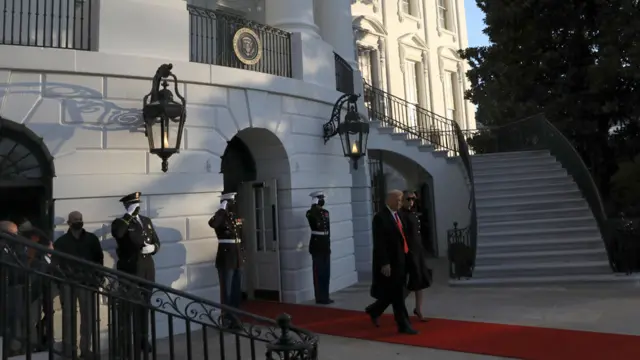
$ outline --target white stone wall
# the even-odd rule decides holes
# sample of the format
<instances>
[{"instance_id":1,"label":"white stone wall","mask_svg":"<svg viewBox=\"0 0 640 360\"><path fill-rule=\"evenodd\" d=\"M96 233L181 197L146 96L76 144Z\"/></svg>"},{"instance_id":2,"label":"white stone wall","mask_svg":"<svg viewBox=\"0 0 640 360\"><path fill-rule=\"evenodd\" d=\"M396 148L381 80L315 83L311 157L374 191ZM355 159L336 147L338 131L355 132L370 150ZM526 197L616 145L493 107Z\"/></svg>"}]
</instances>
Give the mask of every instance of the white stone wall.
<instances>
[{"instance_id":1,"label":"white stone wall","mask_svg":"<svg viewBox=\"0 0 640 360\"><path fill-rule=\"evenodd\" d=\"M469 66L457 55L457 50L468 47L468 39L464 6L464 0L444 0L448 10L447 21L451 29L444 29L439 26L439 15L437 9L438 1L412 0L411 5L414 11L414 16L403 12L400 1L364 0L352 0L353 27L356 31L356 40L357 46L374 50L374 81L373 85L401 98L406 98L407 81L405 67L406 60L418 63L423 76L418 80L418 87L422 90L418 102L421 107L441 116L446 116L447 102L445 91L446 71L456 74L458 80L454 96L456 111L459 115L456 120L463 129L476 127L475 118L475 109L472 103L463 99L464 91L470 87L466 74Z\"/></svg>"},{"instance_id":2,"label":"white stone wall","mask_svg":"<svg viewBox=\"0 0 640 360\"><path fill-rule=\"evenodd\" d=\"M338 290L356 282L352 217L350 165L344 157L338 140L334 139L325 145L322 139L322 125L330 115L337 92L292 80L246 71L190 63L174 64L174 71L184 82L179 87L188 100L186 128L181 152L170 159L168 174L160 171L160 159L149 154L147 139L139 129L142 98L151 88L150 77L160 62L141 58L108 56L96 61L94 53L74 53L74 62L64 63L66 52L19 47L18 52L2 60L0 75L0 116L24 124L42 137L54 157L57 176L54 180L56 230L64 231L64 219L71 210L83 211L87 230L95 231L108 254L106 264L113 265L115 244L110 235L110 222L124 212L118 200L122 195L135 191L143 192L143 212L153 219L163 245L156 257L157 279L160 283L217 301L219 296L214 261L217 245L214 233L206 223L218 204L218 198L223 187L220 163L227 141L239 132L258 162L258 180L279 179L282 279L284 300L290 302L304 301L313 298L310 256L307 250L309 234L305 213L310 204L309 192L322 189L327 193L332 229L332 291ZM24 68L25 60L44 53L52 55L47 60L25 62L33 68Z\"/></svg>"}]
</instances>

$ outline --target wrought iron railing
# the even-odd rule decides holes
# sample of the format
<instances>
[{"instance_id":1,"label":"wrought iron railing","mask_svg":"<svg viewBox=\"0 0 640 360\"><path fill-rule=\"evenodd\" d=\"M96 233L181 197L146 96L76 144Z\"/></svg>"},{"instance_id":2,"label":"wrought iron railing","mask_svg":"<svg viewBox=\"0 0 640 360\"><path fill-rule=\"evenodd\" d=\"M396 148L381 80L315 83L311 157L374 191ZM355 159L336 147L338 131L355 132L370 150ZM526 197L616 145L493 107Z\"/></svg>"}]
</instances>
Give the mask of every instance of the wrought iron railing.
<instances>
[{"instance_id":1,"label":"wrought iron railing","mask_svg":"<svg viewBox=\"0 0 640 360\"><path fill-rule=\"evenodd\" d=\"M613 259L613 241L604 206L598 189L588 168L570 141L553 125L546 119L544 115L540 114L523 119L503 126L478 129L468 142L477 154L517 151L536 150L548 150L562 165L575 182L591 209L603 238L612 270L619 271L618 267Z\"/></svg>"},{"instance_id":2,"label":"wrought iron railing","mask_svg":"<svg viewBox=\"0 0 640 360\"><path fill-rule=\"evenodd\" d=\"M469 224L466 228L458 229L456 222L453 229L448 230L448 249L450 265L450 275L452 278L471 277L474 271L477 249L477 215L474 177L470 151L464 131L454 121L455 134L457 139L458 149L458 153L463 164L469 185L469 200L468 204L469 214Z\"/></svg>"},{"instance_id":3,"label":"wrought iron railing","mask_svg":"<svg viewBox=\"0 0 640 360\"><path fill-rule=\"evenodd\" d=\"M2 358L23 354L29 359L39 351L69 359L96 358L127 360L151 359L287 359L296 360L317 359L318 339L316 335L291 325L291 319L283 314L276 321L222 305L196 296L92 263L47 248L24 238L0 232L0 326L2 330ZM81 353L75 348L79 339ZM56 306L58 297L62 306Z\"/></svg>"},{"instance_id":4,"label":"wrought iron railing","mask_svg":"<svg viewBox=\"0 0 640 360\"><path fill-rule=\"evenodd\" d=\"M346 60L336 53L334 52L335 67L336 85L336 90L343 93L348 94L355 94L354 75L353 69L351 66Z\"/></svg>"},{"instance_id":5,"label":"wrought iron railing","mask_svg":"<svg viewBox=\"0 0 640 360\"><path fill-rule=\"evenodd\" d=\"M393 127L407 134L409 139L422 139L433 145L436 150L443 150L449 152L450 157L458 154L458 139L456 135L456 129L454 121L438 115L409 102L404 99L397 97L381 89L372 86L364 81L364 101L369 113L370 120L379 121L385 126Z\"/></svg>"},{"instance_id":6,"label":"wrought iron railing","mask_svg":"<svg viewBox=\"0 0 640 360\"><path fill-rule=\"evenodd\" d=\"M187 5L190 16L190 61L195 62L249 70L285 77L292 77L291 46L291 33L246 19L241 17L217 10L213 10Z\"/></svg>"},{"instance_id":7,"label":"wrought iron railing","mask_svg":"<svg viewBox=\"0 0 640 360\"><path fill-rule=\"evenodd\" d=\"M16 45L36 47L57 48L80 50L93 50L92 33L94 26L94 12L97 8L96 0L0 0L0 44L7 45Z\"/></svg>"}]
</instances>

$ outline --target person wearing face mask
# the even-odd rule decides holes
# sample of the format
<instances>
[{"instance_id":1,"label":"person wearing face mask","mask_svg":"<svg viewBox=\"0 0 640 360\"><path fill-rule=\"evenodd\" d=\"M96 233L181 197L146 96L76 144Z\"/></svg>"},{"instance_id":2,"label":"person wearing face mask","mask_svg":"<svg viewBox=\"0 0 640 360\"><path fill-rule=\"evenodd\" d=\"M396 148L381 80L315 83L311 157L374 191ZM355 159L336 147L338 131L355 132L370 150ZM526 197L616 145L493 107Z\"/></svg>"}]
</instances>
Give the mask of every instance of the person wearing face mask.
<instances>
[{"instance_id":1,"label":"person wearing face mask","mask_svg":"<svg viewBox=\"0 0 640 360\"><path fill-rule=\"evenodd\" d=\"M325 305L335 303L329 296L329 290L331 271L330 228L330 221L329 212L323 208L325 204L325 194L321 191L317 191L310 194L312 198L312 203L311 207L306 213L307 218L311 232L309 251L312 257L313 275L315 300L317 304L321 304Z\"/></svg>"},{"instance_id":2,"label":"person wearing face mask","mask_svg":"<svg viewBox=\"0 0 640 360\"><path fill-rule=\"evenodd\" d=\"M71 333L77 330L73 315L79 311L80 330L79 339L81 355L88 358L91 354L91 339L95 316L92 313L92 305L95 299L93 294L81 287L72 288L61 283L61 301L63 317L63 342L65 354L69 356L75 353L76 344L72 344L74 337ZM83 229L83 215L78 211L73 211L68 214L67 224L69 228L67 232L56 240L53 245L55 250L92 262L103 265L104 256L98 236ZM86 270L79 267L77 263L54 258L56 266L69 278L73 278L80 274L87 274ZM93 286L95 279L83 278L77 280L84 285Z\"/></svg>"},{"instance_id":3,"label":"person wearing face mask","mask_svg":"<svg viewBox=\"0 0 640 360\"><path fill-rule=\"evenodd\" d=\"M131 274L151 282L155 282L155 264L152 256L160 250L160 241L150 218L140 215L141 193L136 192L125 196L120 199L126 211L123 216L115 219L112 223L111 232L117 243L117 248L116 252L118 259L116 266L118 270ZM133 312L133 334L140 339L140 348L143 352L152 353L152 347L148 340L149 330L149 312L147 307L139 306ZM150 297L151 291L143 291L146 302L150 303Z\"/></svg>"}]
</instances>

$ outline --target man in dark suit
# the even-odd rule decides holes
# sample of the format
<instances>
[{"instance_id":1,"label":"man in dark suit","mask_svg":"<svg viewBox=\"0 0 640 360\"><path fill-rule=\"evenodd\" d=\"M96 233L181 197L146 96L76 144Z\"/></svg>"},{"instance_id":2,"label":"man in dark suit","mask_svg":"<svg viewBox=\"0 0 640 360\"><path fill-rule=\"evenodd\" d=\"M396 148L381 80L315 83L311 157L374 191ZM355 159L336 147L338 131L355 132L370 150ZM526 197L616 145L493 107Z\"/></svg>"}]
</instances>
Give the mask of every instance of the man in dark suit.
<instances>
[{"instance_id":1,"label":"man in dark suit","mask_svg":"<svg viewBox=\"0 0 640 360\"><path fill-rule=\"evenodd\" d=\"M373 216L373 279L371 287L371 296L377 300L365 309L375 326L379 326L378 319L390 304L393 308L394 316L398 328L398 332L404 334L418 334L411 326L404 299L405 295L407 279L407 268L409 248L404 229L405 225L398 211L402 207L403 195L402 191L394 190L387 193L386 206Z\"/></svg>"},{"instance_id":2,"label":"man in dark suit","mask_svg":"<svg viewBox=\"0 0 640 360\"><path fill-rule=\"evenodd\" d=\"M155 282L155 266L153 256L160 250L160 241L150 218L140 215L141 193L135 192L120 199L124 206L126 213L121 217L114 220L111 226L111 232L117 243L117 251L118 261L116 266L118 270L137 276L151 282ZM151 352L151 345L148 341L148 332L149 312L147 308L140 306L134 310L134 327L133 331L134 337L139 337L141 349L146 352ZM145 302L150 303L151 290L147 289L141 293Z\"/></svg>"}]
</instances>

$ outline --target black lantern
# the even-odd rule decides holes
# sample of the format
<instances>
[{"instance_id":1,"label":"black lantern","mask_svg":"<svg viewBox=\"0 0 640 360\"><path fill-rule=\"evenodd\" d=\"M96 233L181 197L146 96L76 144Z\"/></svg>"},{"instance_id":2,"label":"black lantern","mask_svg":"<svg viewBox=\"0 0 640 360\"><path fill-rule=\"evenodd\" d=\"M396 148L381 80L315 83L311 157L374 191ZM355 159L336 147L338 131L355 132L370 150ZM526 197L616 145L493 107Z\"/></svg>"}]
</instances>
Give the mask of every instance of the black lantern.
<instances>
[{"instance_id":1,"label":"black lantern","mask_svg":"<svg viewBox=\"0 0 640 360\"><path fill-rule=\"evenodd\" d=\"M143 98L143 116L145 127L145 135L148 139L150 153L156 155L162 159L162 172L168 172L168 159L174 154L179 152L186 119L186 100L180 93L178 89L178 81L175 75L171 72L173 64L163 64L158 69L153 79L151 92ZM168 89L170 81L173 83L174 91L180 102L174 101L174 94ZM172 128L177 126L177 131L172 131ZM172 134L176 134L174 139Z\"/></svg>"},{"instance_id":2,"label":"black lantern","mask_svg":"<svg viewBox=\"0 0 640 360\"><path fill-rule=\"evenodd\" d=\"M334 106L330 120L323 127L325 145L329 139L337 134L340 136L344 155L353 160L354 169L358 169L358 160L366 154L368 136L369 134L369 124L361 119L357 107L357 101L361 95L349 94L345 94L338 99ZM341 121L341 113L346 102L347 112L343 121Z\"/></svg>"}]
</instances>

